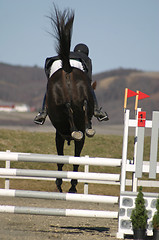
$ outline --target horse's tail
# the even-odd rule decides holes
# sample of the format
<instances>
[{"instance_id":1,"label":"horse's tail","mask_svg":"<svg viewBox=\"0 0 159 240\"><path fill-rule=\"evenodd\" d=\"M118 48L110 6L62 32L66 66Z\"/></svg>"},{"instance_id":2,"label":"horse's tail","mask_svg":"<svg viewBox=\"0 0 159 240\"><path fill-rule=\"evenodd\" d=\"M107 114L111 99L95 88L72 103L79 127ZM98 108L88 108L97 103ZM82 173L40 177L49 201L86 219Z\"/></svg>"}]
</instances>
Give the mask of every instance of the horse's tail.
<instances>
[{"instance_id":1,"label":"horse's tail","mask_svg":"<svg viewBox=\"0 0 159 240\"><path fill-rule=\"evenodd\" d=\"M59 57L62 62L62 67L65 72L71 72L72 70L69 60L70 50L71 44L72 32L74 17L74 12L69 10L69 9L62 11L64 12L59 11L54 5L55 11L55 16L51 16L51 21L52 25L54 28L55 32L54 37L56 38L57 42L56 50Z\"/></svg>"}]
</instances>

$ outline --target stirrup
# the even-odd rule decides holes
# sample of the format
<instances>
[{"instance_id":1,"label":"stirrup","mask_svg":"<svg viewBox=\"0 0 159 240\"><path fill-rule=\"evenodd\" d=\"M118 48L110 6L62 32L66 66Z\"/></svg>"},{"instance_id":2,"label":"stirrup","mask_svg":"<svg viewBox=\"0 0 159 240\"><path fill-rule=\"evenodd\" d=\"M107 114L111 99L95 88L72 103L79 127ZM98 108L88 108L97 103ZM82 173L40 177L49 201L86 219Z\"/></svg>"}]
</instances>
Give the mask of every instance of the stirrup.
<instances>
[{"instance_id":1,"label":"stirrup","mask_svg":"<svg viewBox=\"0 0 159 240\"><path fill-rule=\"evenodd\" d=\"M34 119L34 123L41 125L43 125L45 121L45 119L38 120Z\"/></svg>"},{"instance_id":2,"label":"stirrup","mask_svg":"<svg viewBox=\"0 0 159 240\"><path fill-rule=\"evenodd\" d=\"M38 114L34 119L34 123L41 125L43 125L46 119L47 113L46 116L44 114L46 113L39 113ZM42 117L41 115L43 114L44 116Z\"/></svg>"},{"instance_id":3,"label":"stirrup","mask_svg":"<svg viewBox=\"0 0 159 240\"><path fill-rule=\"evenodd\" d=\"M102 108L101 108L97 111L101 112L101 115L97 116L96 116L99 122L100 120L100 122L103 121L108 121L109 119L108 115L105 111L104 113L102 112L101 111Z\"/></svg>"},{"instance_id":4,"label":"stirrup","mask_svg":"<svg viewBox=\"0 0 159 240\"><path fill-rule=\"evenodd\" d=\"M98 121L101 121L99 122L104 121L108 121L109 119L108 115L107 115L103 117L97 117ZM105 113L106 113L106 112L105 111Z\"/></svg>"}]
</instances>

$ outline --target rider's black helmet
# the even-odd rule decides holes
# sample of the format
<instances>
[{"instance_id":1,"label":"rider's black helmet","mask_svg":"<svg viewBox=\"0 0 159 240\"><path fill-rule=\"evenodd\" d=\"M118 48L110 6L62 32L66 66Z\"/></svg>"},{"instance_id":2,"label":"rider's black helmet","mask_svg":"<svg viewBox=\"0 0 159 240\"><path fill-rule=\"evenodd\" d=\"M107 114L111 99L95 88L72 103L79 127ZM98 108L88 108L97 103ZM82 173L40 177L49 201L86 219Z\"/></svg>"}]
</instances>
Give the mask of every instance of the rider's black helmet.
<instances>
[{"instance_id":1,"label":"rider's black helmet","mask_svg":"<svg viewBox=\"0 0 159 240\"><path fill-rule=\"evenodd\" d=\"M80 43L81 44L77 44L74 49L74 52L81 52L87 55L88 57L89 51L88 47L84 44Z\"/></svg>"}]
</instances>

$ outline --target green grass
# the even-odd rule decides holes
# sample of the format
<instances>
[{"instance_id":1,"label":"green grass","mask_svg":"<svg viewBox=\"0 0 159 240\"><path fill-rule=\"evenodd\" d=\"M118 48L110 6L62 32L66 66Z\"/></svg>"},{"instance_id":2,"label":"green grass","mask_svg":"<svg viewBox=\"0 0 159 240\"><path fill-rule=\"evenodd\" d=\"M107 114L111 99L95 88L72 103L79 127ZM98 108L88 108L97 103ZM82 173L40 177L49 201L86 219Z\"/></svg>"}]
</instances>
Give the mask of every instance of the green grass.
<instances>
[{"instance_id":1,"label":"green grass","mask_svg":"<svg viewBox=\"0 0 159 240\"><path fill-rule=\"evenodd\" d=\"M16 152L26 152L37 153L56 154L55 138L55 134L53 133L26 132L26 131L3 130L0 130L0 150L3 151L8 150ZM122 146L122 137L118 136L113 136L97 135L92 138L86 138L85 146L84 147L81 155L88 155L92 157L112 157L121 158ZM67 144L65 144L65 155L73 155L74 153L74 147L73 142L72 140L71 145L72 146L67 146Z\"/></svg>"},{"instance_id":2,"label":"green grass","mask_svg":"<svg viewBox=\"0 0 159 240\"><path fill-rule=\"evenodd\" d=\"M29 153L52 154L56 154L55 138L55 134L50 132L49 133L29 132L24 131L4 130L0 130L0 151L4 151L9 150L13 152L25 152ZM89 155L91 157L122 158L122 136L116 136L96 135L92 138L86 138L86 142L82 151L81 156ZM50 184L50 182L46 181L16 180L11 180L11 188L22 189L40 190L47 191L53 191L54 184ZM57 170L56 164L44 163L38 163L12 162L10 166L14 168L37 169L42 169ZM93 184L89 184L89 193L119 195L119 186L97 185ZM120 168L105 167L91 166L89 171L95 172L99 172L120 173ZM150 144L150 137L145 137L144 160L149 160ZM128 159L133 159L133 148L134 138L129 136L128 155ZM65 155L74 155L74 144L72 140L70 147L65 143ZM65 165L63 169L65 171L72 170L72 165ZM83 192L83 184L78 184L78 192ZM68 190L70 183L64 183L64 191ZM4 188L4 181L0 179L0 187ZM0 162L0 167L4 167L4 162ZM79 171L83 171L83 166L79 166Z\"/></svg>"}]
</instances>

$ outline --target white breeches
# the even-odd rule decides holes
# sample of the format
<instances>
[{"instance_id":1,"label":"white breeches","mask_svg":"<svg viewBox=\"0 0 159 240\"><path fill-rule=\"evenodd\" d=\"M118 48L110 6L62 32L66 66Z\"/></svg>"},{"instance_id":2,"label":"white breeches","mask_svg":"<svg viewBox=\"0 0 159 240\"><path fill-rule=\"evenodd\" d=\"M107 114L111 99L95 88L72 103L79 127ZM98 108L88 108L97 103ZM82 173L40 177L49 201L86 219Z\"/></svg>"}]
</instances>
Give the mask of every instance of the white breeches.
<instances>
[{"instance_id":1,"label":"white breeches","mask_svg":"<svg viewBox=\"0 0 159 240\"><path fill-rule=\"evenodd\" d=\"M62 68L62 64L61 60L58 60L54 61L50 69L50 72L49 77L51 77L58 69ZM77 60L71 59L70 60L70 64L71 66L79 69L83 71L84 71L84 69L81 62Z\"/></svg>"}]
</instances>

